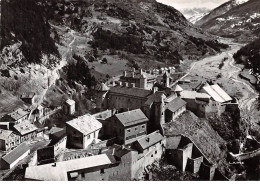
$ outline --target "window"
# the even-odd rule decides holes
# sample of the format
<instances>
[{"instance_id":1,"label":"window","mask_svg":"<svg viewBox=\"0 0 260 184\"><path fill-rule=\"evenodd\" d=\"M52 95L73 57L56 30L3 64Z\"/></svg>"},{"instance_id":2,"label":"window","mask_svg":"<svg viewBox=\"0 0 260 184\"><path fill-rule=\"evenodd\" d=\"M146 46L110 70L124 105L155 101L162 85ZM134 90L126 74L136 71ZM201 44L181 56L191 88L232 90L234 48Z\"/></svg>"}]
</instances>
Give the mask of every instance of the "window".
<instances>
[{"instance_id":1,"label":"window","mask_svg":"<svg viewBox=\"0 0 260 184\"><path fill-rule=\"evenodd\" d=\"M145 127L145 125L142 125L143 130Z\"/></svg>"},{"instance_id":2,"label":"window","mask_svg":"<svg viewBox=\"0 0 260 184\"><path fill-rule=\"evenodd\" d=\"M100 173L102 174L106 173L104 171L104 169L101 169Z\"/></svg>"},{"instance_id":3,"label":"window","mask_svg":"<svg viewBox=\"0 0 260 184\"><path fill-rule=\"evenodd\" d=\"M135 127L135 131L139 130L137 129L139 128Z\"/></svg>"},{"instance_id":4,"label":"window","mask_svg":"<svg viewBox=\"0 0 260 184\"><path fill-rule=\"evenodd\" d=\"M87 135L87 139L90 139L90 135Z\"/></svg>"},{"instance_id":5,"label":"window","mask_svg":"<svg viewBox=\"0 0 260 184\"><path fill-rule=\"evenodd\" d=\"M131 131L131 129L127 129L127 132L130 133Z\"/></svg>"},{"instance_id":6,"label":"window","mask_svg":"<svg viewBox=\"0 0 260 184\"><path fill-rule=\"evenodd\" d=\"M157 150L156 149L155 154L157 154Z\"/></svg>"},{"instance_id":7,"label":"window","mask_svg":"<svg viewBox=\"0 0 260 184\"><path fill-rule=\"evenodd\" d=\"M153 157L153 154L150 156Z\"/></svg>"}]
</instances>

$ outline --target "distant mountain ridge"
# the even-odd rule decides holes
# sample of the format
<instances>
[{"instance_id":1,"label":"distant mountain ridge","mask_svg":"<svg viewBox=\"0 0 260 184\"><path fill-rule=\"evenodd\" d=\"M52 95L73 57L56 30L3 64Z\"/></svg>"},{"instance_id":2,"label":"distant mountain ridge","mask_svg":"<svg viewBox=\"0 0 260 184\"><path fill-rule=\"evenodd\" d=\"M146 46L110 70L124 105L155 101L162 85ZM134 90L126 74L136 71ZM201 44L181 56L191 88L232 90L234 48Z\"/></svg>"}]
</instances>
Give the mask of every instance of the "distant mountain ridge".
<instances>
[{"instance_id":1,"label":"distant mountain ridge","mask_svg":"<svg viewBox=\"0 0 260 184\"><path fill-rule=\"evenodd\" d=\"M260 0L232 0L220 6L213 10L207 15L195 24L200 27L204 30L206 30L210 33L221 36L235 38L239 41L244 42L252 41L258 37L260 32Z\"/></svg>"}]
</instances>

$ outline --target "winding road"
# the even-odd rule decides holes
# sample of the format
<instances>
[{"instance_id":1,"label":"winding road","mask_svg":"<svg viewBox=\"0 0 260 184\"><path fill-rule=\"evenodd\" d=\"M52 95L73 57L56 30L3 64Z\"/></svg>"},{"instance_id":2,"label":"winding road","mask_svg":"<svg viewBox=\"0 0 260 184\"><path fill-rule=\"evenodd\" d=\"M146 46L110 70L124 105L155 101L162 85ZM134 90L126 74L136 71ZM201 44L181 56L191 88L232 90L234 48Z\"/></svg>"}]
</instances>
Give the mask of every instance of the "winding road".
<instances>
[{"instance_id":1,"label":"winding road","mask_svg":"<svg viewBox=\"0 0 260 184\"><path fill-rule=\"evenodd\" d=\"M214 56L210 56L206 58L200 60L193 63L190 68L185 75L176 81L172 86L176 84L180 80L185 78L200 79L204 78L205 79L211 79L216 82L221 83L227 89L229 94L230 93L235 96L235 92L240 92L242 96L239 100L239 108L246 113L248 113L252 110L252 106L259 96L253 86L246 81L238 77L239 73L243 70L238 66L236 66L233 58L233 54L237 52L243 45L242 44L234 43L229 40L225 40L226 44L230 45L230 49ZM219 66L221 62L225 58L229 58L224 62L224 66L220 69Z\"/></svg>"}]
</instances>

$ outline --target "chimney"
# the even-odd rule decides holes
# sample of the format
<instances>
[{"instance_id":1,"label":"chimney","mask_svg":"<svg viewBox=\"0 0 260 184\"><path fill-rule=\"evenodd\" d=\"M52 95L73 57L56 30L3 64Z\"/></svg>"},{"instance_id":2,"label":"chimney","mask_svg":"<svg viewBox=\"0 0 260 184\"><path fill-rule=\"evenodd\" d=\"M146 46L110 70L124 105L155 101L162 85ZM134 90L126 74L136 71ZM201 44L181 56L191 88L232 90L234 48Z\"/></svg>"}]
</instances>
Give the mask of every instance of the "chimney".
<instances>
[{"instance_id":1,"label":"chimney","mask_svg":"<svg viewBox=\"0 0 260 184\"><path fill-rule=\"evenodd\" d=\"M125 70L123 73L124 78L125 76L126 78L127 73Z\"/></svg>"},{"instance_id":2,"label":"chimney","mask_svg":"<svg viewBox=\"0 0 260 184\"><path fill-rule=\"evenodd\" d=\"M141 68L140 70L140 74L142 75L143 74L143 70Z\"/></svg>"},{"instance_id":3,"label":"chimney","mask_svg":"<svg viewBox=\"0 0 260 184\"><path fill-rule=\"evenodd\" d=\"M124 87L128 87L128 82L124 82L123 85Z\"/></svg>"},{"instance_id":4,"label":"chimney","mask_svg":"<svg viewBox=\"0 0 260 184\"><path fill-rule=\"evenodd\" d=\"M158 87L153 87L153 94L157 92L158 91Z\"/></svg>"},{"instance_id":5,"label":"chimney","mask_svg":"<svg viewBox=\"0 0 260 184\"><path fill-rule=\"evenodd\" d=\"M134 78L135 74L135 72L132 72L132 78Z\"/></svg>"},{"instance_id":6,"label":"chimney","mask_svg":"<svg viewBox=\"0 0 260 184\"><path fill-rule=\"evenodd\" d=\"M133 71L135 74L135 68L133 66Z\"/></svg>"},{"instance_id":7,"label":"chimney","mask_svg":"<svg viewBox=\"0 0 260 184\"><path fill-rule=\"evenodd\" d=\"M118 85L121 86L122 86L122 82L120 81L118 81Z\"/></svg>"},{"instance_id":8,"label":"chimney","mask_svg":"<svg viewBox=\"0 0 260 184\"><path fill-rule=\"evenodd\" d=\"M132 88L135 88L135 83L130 83L130 87Z\"/></svg>"},{"instance_id":9,"label":"chimney","mask_svg":"<svg viewBox=\"0 0 260 184\"><path fill-rule=\"evenodd\" d=\"M146 141L149 142L150 140L149 136L148 138L147 136Z\"/></svg>"}]
</instances>

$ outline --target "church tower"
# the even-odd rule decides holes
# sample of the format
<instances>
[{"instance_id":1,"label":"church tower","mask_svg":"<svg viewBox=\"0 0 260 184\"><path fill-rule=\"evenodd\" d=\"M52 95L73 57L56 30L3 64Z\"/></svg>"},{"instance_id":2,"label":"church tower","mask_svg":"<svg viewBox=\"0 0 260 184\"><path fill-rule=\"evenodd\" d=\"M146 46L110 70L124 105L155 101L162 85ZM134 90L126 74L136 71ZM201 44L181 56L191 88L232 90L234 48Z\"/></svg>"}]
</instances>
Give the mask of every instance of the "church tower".
<instances>
[{"instance_id":1,"label":"church tower","mask_svg":"<svg viewBox=\"0 0 260 184\"><path fill-rule=\"evenodd\" d=\"M170 85L170 74L166 71L163 76L163 83L164 87L169 87Z\"/></svg>"},{"instance_id":2,"label":"church tower","mask_svg":"<svg viewBox=\"0 0 260 184\"><path fill-rule=\"evenodd\" d=\"M161 134L164 135L164 133L163 129L161 125L165 123L165 102L164 102L166 98L165 94L163 93L165 92L159 92L159 91L155 93L154 106L154 127L157 131L159 129Z\"/></svg>"}]
</instances>

